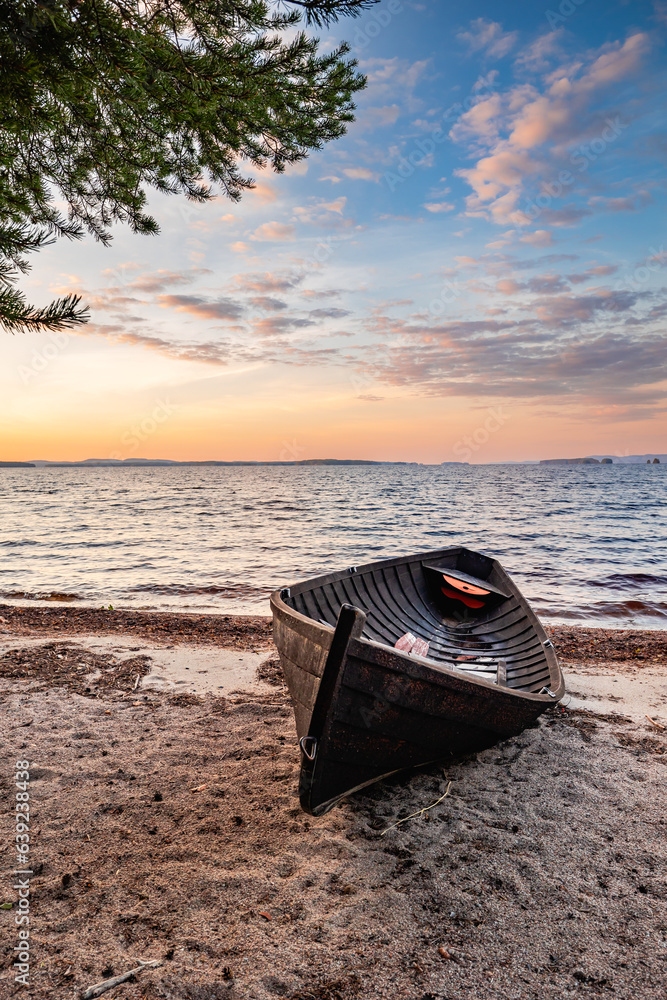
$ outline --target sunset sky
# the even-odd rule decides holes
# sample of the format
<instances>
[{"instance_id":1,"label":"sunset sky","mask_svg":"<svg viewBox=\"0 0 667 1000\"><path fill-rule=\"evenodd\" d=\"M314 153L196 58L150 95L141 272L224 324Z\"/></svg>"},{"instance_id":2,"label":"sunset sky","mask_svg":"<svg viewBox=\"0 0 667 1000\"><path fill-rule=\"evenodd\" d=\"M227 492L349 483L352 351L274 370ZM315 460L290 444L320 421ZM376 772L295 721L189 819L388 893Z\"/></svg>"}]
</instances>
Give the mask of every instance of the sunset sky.
<instances>
[{"instance_id":1,"label":"sunset sky","mask_svg":"<svg viewBox=\"0 0 667 1000\"><path fill-rule=\"evenodd\" d=\"M348 134L283 175L256 173L257 188L236 205L220 197L204 206L152 194L149 204L162 229L158 237L141 237L117 226L111 250L86 239L79 244L61 242L36 256L22 288L39 305L66 291L79 291L91 306L91 322L75 334L0 336L0 460L115 458L290 460L317 457L486 462L583 455L665 451L667 280L666 191L667 3L563 0L560 4L384 1L357 20L345 19L322 35L326 48L347 37L369 81Z\"/></svg>"}]
</instances>

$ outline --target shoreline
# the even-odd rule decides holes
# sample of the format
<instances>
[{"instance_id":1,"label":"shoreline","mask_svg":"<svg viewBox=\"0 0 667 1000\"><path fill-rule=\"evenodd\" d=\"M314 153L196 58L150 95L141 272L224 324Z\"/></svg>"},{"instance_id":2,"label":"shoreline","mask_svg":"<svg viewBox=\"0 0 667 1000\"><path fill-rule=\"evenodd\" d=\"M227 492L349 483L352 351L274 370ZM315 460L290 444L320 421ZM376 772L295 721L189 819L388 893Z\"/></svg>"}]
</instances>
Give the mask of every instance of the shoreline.
<instances>
[{"instance_id":1,"label":"shoreline","mask_svg":"<svg viewBox=\"0 0 667 1000\"><path fill-rule=\"evenodd\" d=\"M0 607L0 638L9 633L19 636L37 635L45 632L63 636L95 634L104 635L134 635L151 640L165 639L172 643L190 643L244 649L255 645L270 646L272 639L271 618L267 616L139 611L122 609L108 610L85 607L26 607L2 603Z\"/></svg>"},{"instance_id":2,"label":"shoreline","mask_svg":"<svg viewBox=\"0 0 667 1000\"><path fill-rule=\"evenodd\" d=\"M272 644L271 616L119 609L109 610L78 606L29 606L0 603L0 642L6 634L18 636L37 636L45 633L64 636L81 635L131 635L152 640L164 639L175 644L197 644L244 649ZM545 630L554 643L558 657L590 661L632 661L655 664L667 661L667 629L616 628L569 624L545 625Z\"/></svg>"}]
</instances>

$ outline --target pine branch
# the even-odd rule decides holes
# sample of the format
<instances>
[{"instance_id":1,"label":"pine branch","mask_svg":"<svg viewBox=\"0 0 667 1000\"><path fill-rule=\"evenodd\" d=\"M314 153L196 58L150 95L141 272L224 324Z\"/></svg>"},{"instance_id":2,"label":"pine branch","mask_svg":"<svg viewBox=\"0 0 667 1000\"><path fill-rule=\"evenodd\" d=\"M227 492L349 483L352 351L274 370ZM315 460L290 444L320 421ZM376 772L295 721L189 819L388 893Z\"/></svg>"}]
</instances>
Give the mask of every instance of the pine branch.
<instances>
[{"instance_id":1,"label":"pine branch","mask_svg":"<svg viewBox=\"0 0 667 1000\"><path fill-rule=\"evenodd\" d=\"M203 202L213 196L215 184L234 202L254 183L240 172L242 162L279 171L344 134L354 112L353 96L366 85L345 43L321 56L317 39L294 29L301 23L323 27L345 16L355 17L379 0L0 0L0 324L9 331L55 329L87 322L87 312L77 296L65 296L43 310L30 306L12 284L28 267L26 257L59 237L80 238L86 231L107 245L114 221L126 223L137 233L157 233L157 222L145 212L147 187Z\"/></svg>"},{"instance_id":2,"label":"pine branch","mask_svg":"<svg viewBox=\"0 0 667 1000\"><path fill-rule=\"evenodd\" d=\"M278 33L294 27L300 19L320 26L344 15L356 16L375 0L218 0L43 0L0 0L0 117L0 218L5 214L20 222L44 225L67 236L78 235L77 225L107 243L112 220L128 222L136 232L156 231L156 223L144 212L145 186L207 198L212 194L205 175L236 200L249 184L237 171L241 159L278 170L342 134L353 115L352 95L366 84L344 46L324 57L317 54L318 41L301 33L285 41ZM58 188L70 211L70 221L61 219L52 202Z\"/></svg>"},{"instance_id":3,"label":"pine branch","mask_svg":"<svg viewBox=\"0 0 667 1000\"><path fill-rule=\"evenodd\" d=\"M54 300L48 307L40 309L28 304L22 294L16 289L6 287L0 289L0 326L12 334L19 332L56 331L87 323L89 318L88 306L79 307L80 296L70 294L62 298Z\"/></svg>"},{"instance_id":4,"label":"pine branch","mask_svg":"<svg viewBox=\"0 0 667 1000\"><path fill-rule=\"evenodd\" d=\"M284 1L304 9L307 23L315 23L318 27L326 26L344 16L358 17L364 10L376 5L380 0L286 0Z\"/></svg>"}]
</instances>

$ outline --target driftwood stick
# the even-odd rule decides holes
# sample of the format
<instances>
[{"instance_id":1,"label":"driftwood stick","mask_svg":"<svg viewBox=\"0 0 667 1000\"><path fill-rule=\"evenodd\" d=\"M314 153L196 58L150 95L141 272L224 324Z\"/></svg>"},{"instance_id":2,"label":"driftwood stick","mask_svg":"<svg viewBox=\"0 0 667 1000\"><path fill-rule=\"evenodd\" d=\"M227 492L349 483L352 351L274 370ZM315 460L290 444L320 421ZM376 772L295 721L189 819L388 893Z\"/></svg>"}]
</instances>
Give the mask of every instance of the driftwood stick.
<instances>
[{"instance_id":1,"label":"driftwood stick","mask_svg":"<svg viewBox=\"0 0 667 1000\"><path fill-rule=\"evenodd\" d=\"M667 727L666 727L652 718L647 714L646 716L645 716L652 725L657 728L661 730L665 730Z\"/></svg>"},{"instance_id":2,"label":"driftwood stick","mask_svg":"<svg viewBox=\"0 0 667 1000\"><path fill-rule=\"evenodd\" d=\"M443 801L447 796L448 798L452 781L449 781L446 791L441 797L430 805L423 808L414 813L399 820L382 831L381 836L384 836L386 833L412 818L419 816L423 816L426 812L433 808Z\"/></svg>"},{"instance_id":3,"label":"driftwood stick","mask_svg":"<svg viewBox=\"0 0 667 1000\"><path fill-rule=\"evenodd\" d=\"M93 1000L109 990L125 982L135 975L147 968L152 968L162 964L158 959L146 962L140 961L139 966L121 975L110 978L88 988L81 995L81 1000Z\"/></svg>"}]
</instances>

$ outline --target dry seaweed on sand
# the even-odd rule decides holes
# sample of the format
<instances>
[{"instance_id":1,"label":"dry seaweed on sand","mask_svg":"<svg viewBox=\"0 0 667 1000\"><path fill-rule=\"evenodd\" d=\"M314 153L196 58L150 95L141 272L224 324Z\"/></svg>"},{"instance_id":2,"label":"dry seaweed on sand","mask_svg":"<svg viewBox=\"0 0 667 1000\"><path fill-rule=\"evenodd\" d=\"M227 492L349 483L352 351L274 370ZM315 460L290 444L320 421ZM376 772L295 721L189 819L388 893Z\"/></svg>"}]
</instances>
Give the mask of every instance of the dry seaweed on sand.
<instances>
[{"instance_id":1,"label":"dry seaweed on sand","mask_svg":"<svg viewBox=\"0 0 667 1000\"><path fill-rule=\"evenodd\" d=\"M56 686L62 686L83 695L94 696L104 689L128 692L136 690L139 680L150 672L151 658L143 655L119 659L111 654L94 652L71 642L49 642L37 646L12 648L0 656L0 677L31 681L31 690L44 690Z\"/></svg>"},{"instance_id":2,"label":"dry seaweed on sand","mask_svg":"<svg viewBox=\"0 0 667 1000\"><path fill-rule=\"evenodd\" d=\"M0 631L17 635L34 635L42 633L76 636L87 634L134 635L145 640L158 641L165 639L174 644L195 642L204 645L214 645L242 649L269 646L271 642L271 620L264 616L247 616L161 612L148 612L118 609L114 610L83 607L24 607L2 604L0 608Z\"/></svg>"},{"instance_id":3,"label":"dry seaweed on sand","mask_svg":"<svg viewBox=\"0 0 667 1000\"><path fill-rule=\"evenodd\" d=\"M667 660L667 632L655 630L613 629L589 627L558 626L552 625L546 628L560 658L568 660L611 663L633 661L634 665L664 664Z\"/></svg>"}]
</instances>

